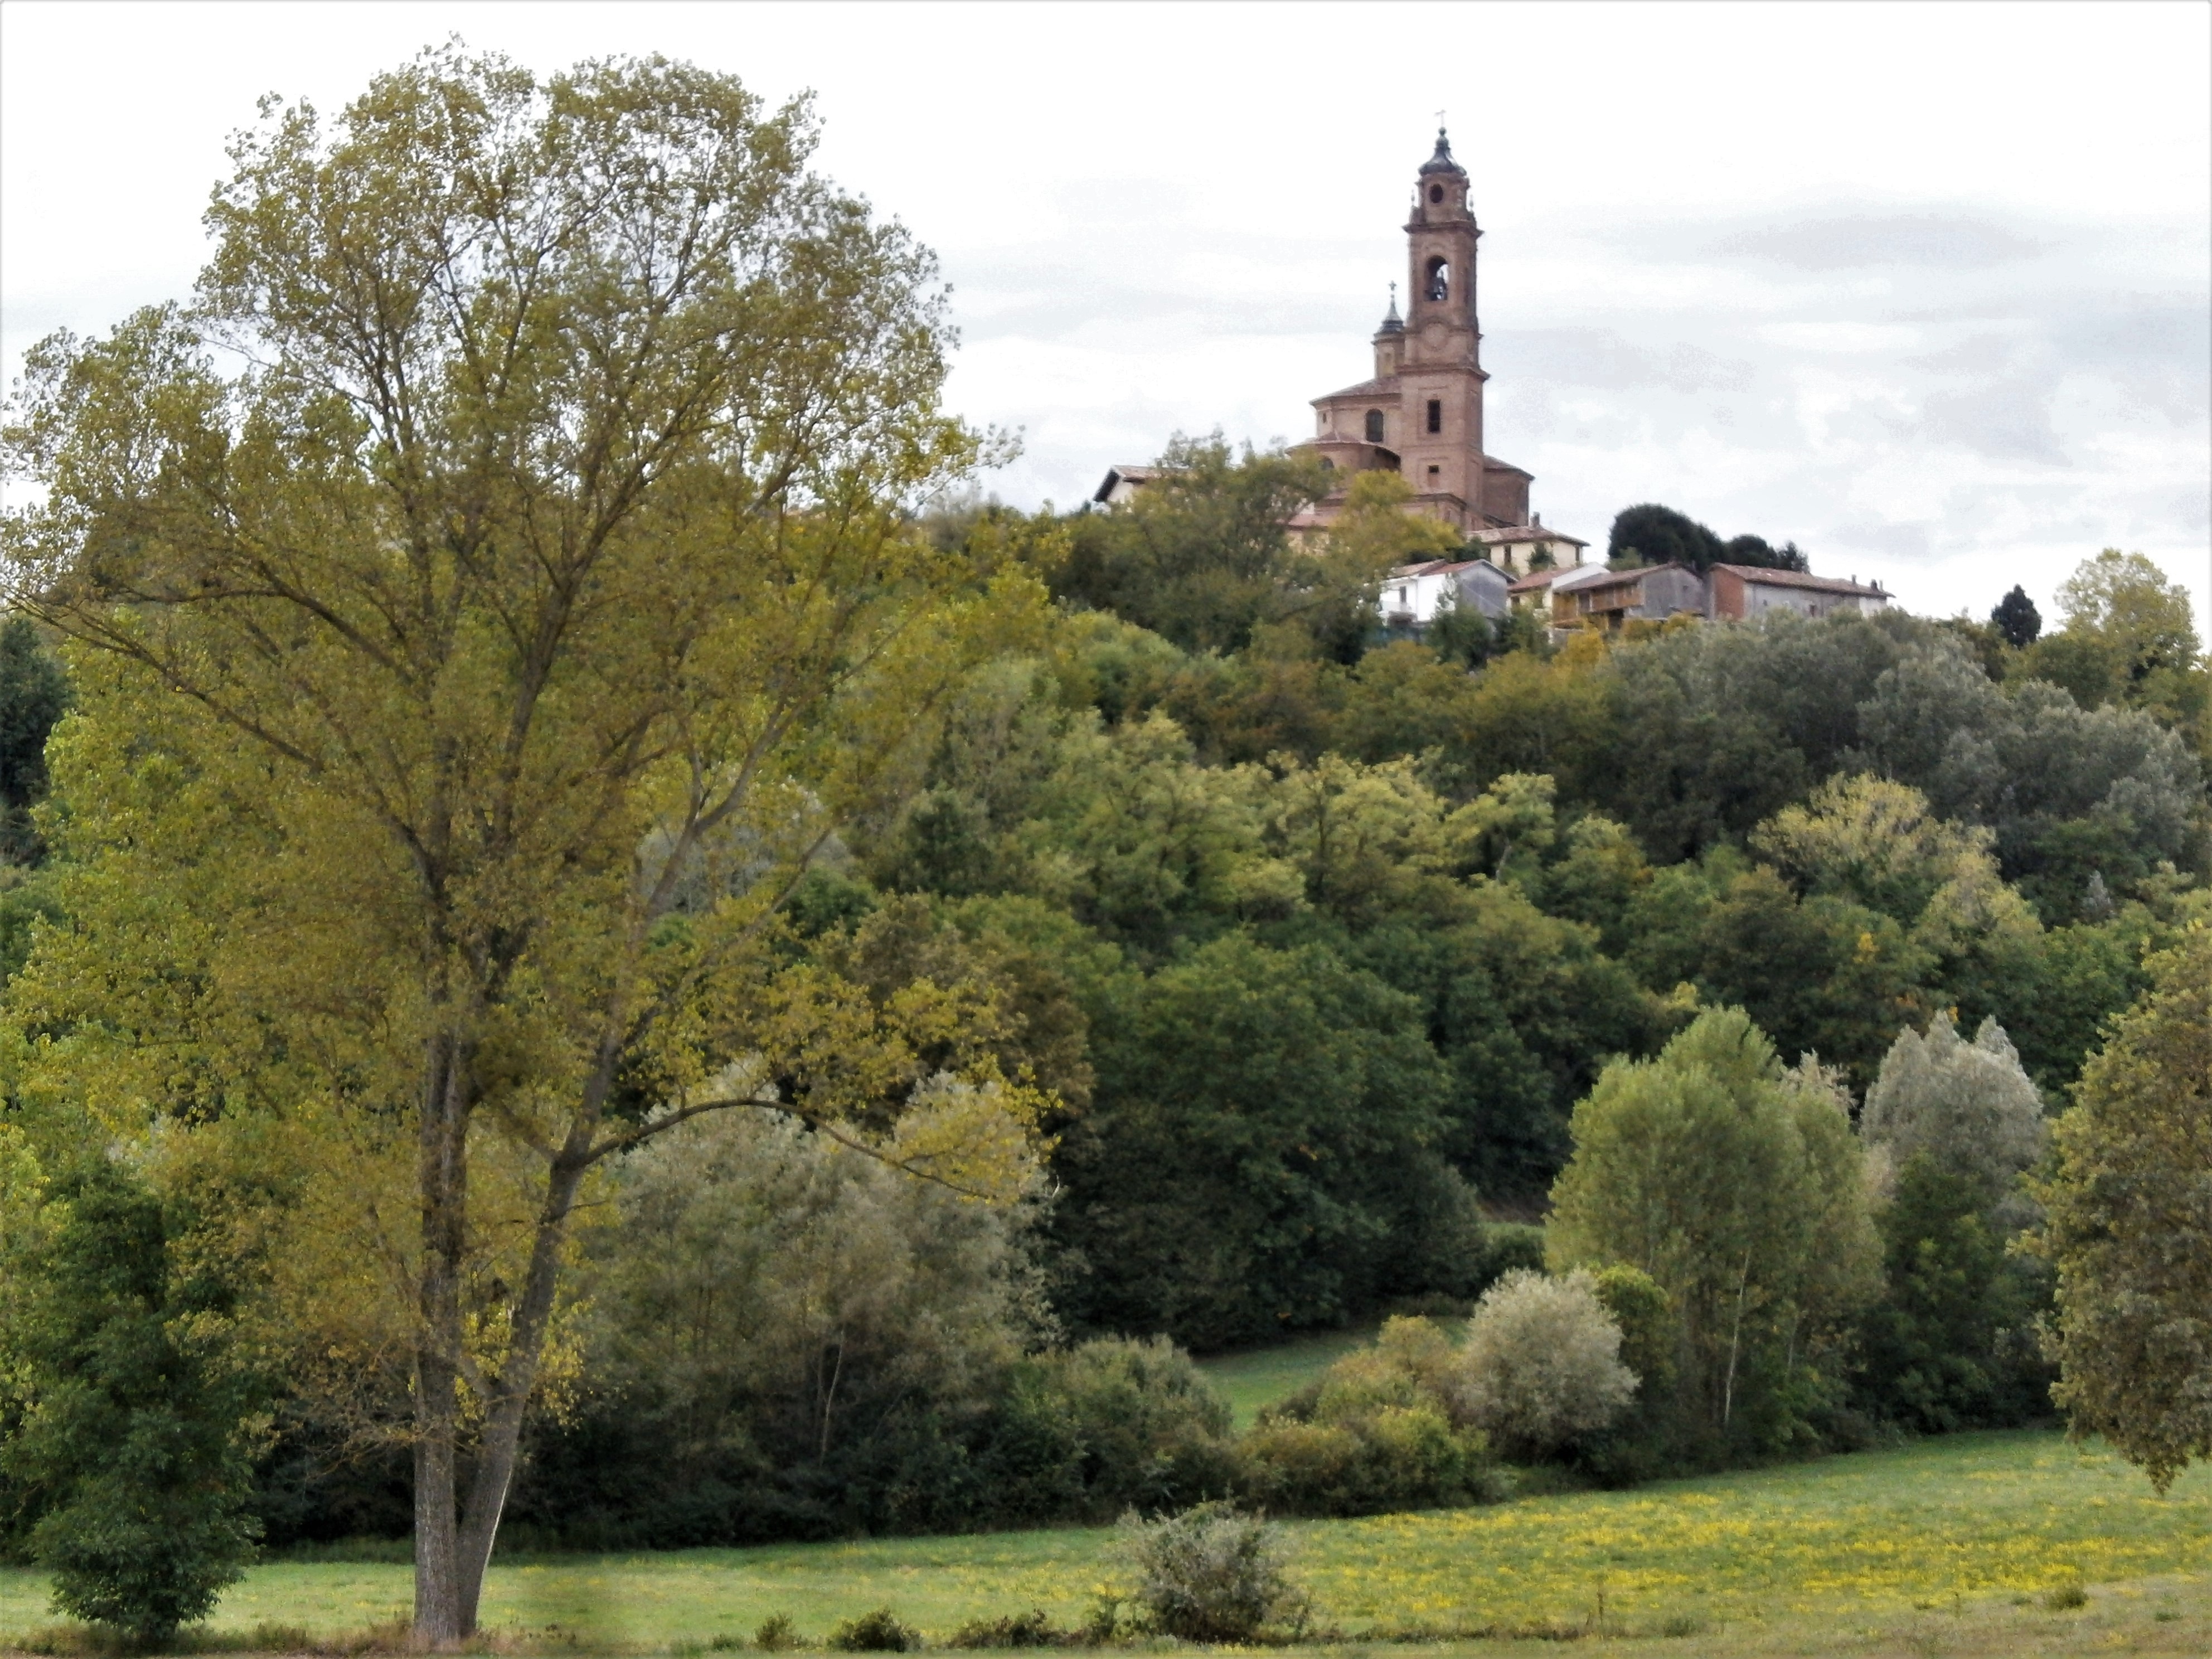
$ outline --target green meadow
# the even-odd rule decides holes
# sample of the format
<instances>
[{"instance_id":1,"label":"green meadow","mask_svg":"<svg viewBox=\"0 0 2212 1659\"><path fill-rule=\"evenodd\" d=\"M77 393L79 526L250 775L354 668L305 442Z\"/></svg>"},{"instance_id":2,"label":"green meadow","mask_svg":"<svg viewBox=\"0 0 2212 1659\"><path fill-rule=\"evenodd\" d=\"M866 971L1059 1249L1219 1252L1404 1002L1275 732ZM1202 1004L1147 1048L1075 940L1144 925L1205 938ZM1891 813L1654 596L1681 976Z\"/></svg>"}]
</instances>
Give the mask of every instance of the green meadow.
<instances>
[{"instance_id":1,"label":"green meadow","mask_svg":"<svg viewBox=\"0 0 2212 1659\"><path fill-rule=\"evenodd\" d=\"M1483 1508L1290 1525L1319 1628L1349 1639L1483 1632L1580 1635L1684 1652L2071 1652L2092 1646L2147 1652L2212 1651L2212 1471L2191 1471L2162 1499L2117 1458L2046 1432L1962 1436L1761 1471L1652 1485L1630 1492L1552 1494ZM770 1613L789 1613L804 1638L818 1643L836 1620L886 1605L937 1642L969 1620L1038 1607L1073 1624L1116 1575L1110 1529L1076 1529L621 1556L520 1558L493 1566L483 1618L495 1645L662 1652L746 1638ZM285 1626L324 1643L405 1615L409 1569L398 1561L267 1562L227 1595L212 1626L217 1632ZM0 1643L20 1649L52 1622L36 1574L8 1569L0 1577ZM2078 1583L2088 1599L2077 1611L2046 1606Z\"/></svg>"},{"instance_id":2,"label":"green meadow","mask_svg":"<svg viewBox=\"0 0 2212 1659\"><path fill-rule=\"evenodd\" d=\"M1199 1359L1198 1367L1231 1407L1236 1428L1240 1431L1251 1427L1260 1409L1292 1395L1320 1376L1334 1360L1374 1340L1376 1327L1363 1327L1306 1336L1261 1348Z\"/></svg>"}]
</instances>

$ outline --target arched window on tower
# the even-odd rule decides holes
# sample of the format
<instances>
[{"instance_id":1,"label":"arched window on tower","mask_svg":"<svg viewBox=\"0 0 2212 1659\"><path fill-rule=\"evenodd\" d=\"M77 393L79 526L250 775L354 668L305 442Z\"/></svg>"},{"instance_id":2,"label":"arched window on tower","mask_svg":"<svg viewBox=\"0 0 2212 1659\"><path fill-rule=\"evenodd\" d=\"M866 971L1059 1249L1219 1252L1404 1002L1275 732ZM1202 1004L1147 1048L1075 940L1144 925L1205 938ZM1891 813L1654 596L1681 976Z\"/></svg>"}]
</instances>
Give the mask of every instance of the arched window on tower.
<instances>
[{"instance_id":1,"label":"arched window on tower","mask_svg":"<svg viewBox=\"0 0 2212 1659\"><path fill-rule=\"evenodd\" d=\"M1378 410L1370 410L1365 416L1365 439L1368 443L1379 445L1385 442L1385 426L1383 411Z\"/></svg>"},{"instance_id":2,"label":"arched window on tower","mask_svg":"<svg viewBox=\"0 0 2212 1659\"><path fill-rule=\"evenodd\" d=\"M1425 288L1426 298L1433 301L1447 301L1449 296L1449 263L1443 257L1431 257L1427 264Z\"/></svg>"}]
</instances>

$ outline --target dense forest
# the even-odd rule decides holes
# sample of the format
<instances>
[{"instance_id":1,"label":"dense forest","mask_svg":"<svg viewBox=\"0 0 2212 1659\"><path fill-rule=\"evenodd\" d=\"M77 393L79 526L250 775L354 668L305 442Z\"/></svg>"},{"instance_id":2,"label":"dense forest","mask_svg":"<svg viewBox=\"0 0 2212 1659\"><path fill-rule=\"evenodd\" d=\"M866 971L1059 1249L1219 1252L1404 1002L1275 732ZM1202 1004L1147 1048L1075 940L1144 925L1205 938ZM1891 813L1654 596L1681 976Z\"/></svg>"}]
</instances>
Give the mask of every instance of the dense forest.
<instances>
[{"instance_id":1,"label":"dense forest","mask_svg":"<svg viewBox=\"0 0 2212 1659\"><path fill-rule=\"evenodd\" d=\"M621 1226L586 1233L586 1298L570 1391L543 1413L513 1512L526 1535L684 1541L1092 1513L1231 1480L1227 1441L1178 1352L1111 1340L1162 1337L1201 1352L1401 1312L1458 1312L1506 1269L1542 1264L1535 1218L1573 1148L1570 1117L1609 1065L1656 1056L1705 1009L1741 1008L1784 1060L1815 1061L1849 1103L1867 1095L1902 1034L1996 1025L2039 1113L2063 1101L2101 1028L2149 984L2144 962L2195 914L2204 868L2203 672L2183 597L2140 557L2100 554L2067 585L2063 629L2015 643L1999 626L1904 615L1633 629L1623 637L1450 618L1437 641L1385 636L1361 592L1361 571L1437 538L1388 496L1361 505L1337 563L1296 551L1279 527L1293 462L1179 444L1180 477L1131 512L1022 514L992 504L942 510L917 526L941 547L1038 570L1058 598L1037 647L993 659L964 686L916 789L821 848L788 897L775 948L787 967L831 975L879 1009L935 1005L908 1065L917 1078L985 1071L1040 1091L1050 1153L1034 1192L1011 1212L981 1210L783 1126L747 1119L651 1145L620 1167ZM1955 1236L1977 1204L1924 1176L1882 1211L1900 1270L1936 1238L1969 1257L1946 1310L1867 1310L1824 1407L1767 1432L1773 1447L1855 1420L1939 1427L2036 1418L2049 1380L2027 1334L2048 1285L2000 1248ZM307 1396L281 1409L256 1500L275 1540L404 1528L404 1473L390 1455L363 1456ZM61 918L68 879L38 842L41 738L67 700L60 666L21 621L5 633L16 857L3 901L9 963L23 964L34 918ZM1060 1444L1087 1389L1091 1416L1158 1443L1116 1458Z\"/></svg>"}]
</instances>

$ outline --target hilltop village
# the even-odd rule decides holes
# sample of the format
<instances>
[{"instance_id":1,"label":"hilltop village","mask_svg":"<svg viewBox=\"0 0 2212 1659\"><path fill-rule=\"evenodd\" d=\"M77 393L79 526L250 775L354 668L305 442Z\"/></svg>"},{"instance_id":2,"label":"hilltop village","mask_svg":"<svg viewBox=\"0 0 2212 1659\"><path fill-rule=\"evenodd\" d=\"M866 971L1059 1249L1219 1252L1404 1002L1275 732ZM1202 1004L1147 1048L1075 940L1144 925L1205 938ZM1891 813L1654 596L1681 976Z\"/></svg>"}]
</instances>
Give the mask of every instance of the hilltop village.
<instances>
[{"instance_id":1,"label":"hilltop village","mask_svg":"<svg viewBox=\"0 0 2212 1659\"><path fill-rule=\"evenodd\" d=\"M1383 627L1394 635L1421 636L1446 607L1471 608L1495 619L1516 609L1539 612L1554 629L1593 626L1615 631L1630 620L1749 618L1782 609L1815 617L1882 611L1892 597L1878 585L1760 565L1646 561L1632 554L1592 561L1588 542L1544 523L1529 506L1534 476L1486 449L1482 332L1478 309L1478 225L1469 198L1469 178L1440 127L1432 155L1419 167L1406 227L1407 313L1401 315L1395 296L1372 338L1373 374L1313 399L1315 436L1292 452L1316 458L1339 483L1288 521L1299 543L1324 533L1344 511L1352 480L1364 471L1395 471L1411 487L1409 508L1463 532L1461 555L1403 565L1390 570L1377 597ZM1127 464L1110 468L1091 499L1105 507L1122 506L1162 475L1158 465Z\"/></svg>"}]
</instances>

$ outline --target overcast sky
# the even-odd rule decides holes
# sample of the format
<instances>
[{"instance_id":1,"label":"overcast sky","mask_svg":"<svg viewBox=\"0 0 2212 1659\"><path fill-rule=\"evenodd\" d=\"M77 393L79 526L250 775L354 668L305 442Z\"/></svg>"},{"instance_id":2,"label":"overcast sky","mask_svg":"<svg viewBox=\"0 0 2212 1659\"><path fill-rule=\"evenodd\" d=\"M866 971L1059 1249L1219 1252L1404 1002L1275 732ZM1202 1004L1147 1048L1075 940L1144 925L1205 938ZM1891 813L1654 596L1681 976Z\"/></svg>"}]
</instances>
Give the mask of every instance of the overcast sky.
<instances>
[{"instance_id":1,"label":"overcast sky","mask_svg":"<svg viewBox=\"0 0 2212 1659\"><path fill-rule=\"evenodd\" d=\"M99 331L139 304L186 294L206 248L198 218L232 131L271 90L335 112L375 71L452 33L546 72L586 56L656 51L735 73L771 100L811 88L825 129L818 164L939 251L963 334L951 398L972 422L1021 428L1026 453L990 487L1018 505L1080 501L1111 462L1147 459L1178 428L1266 442L1310 433L1310 399L1370 373L1369 337L1403 267L1401 222L1441 108L1474 184L1492 452L1530 471L1544 519L1599 544L1621 506L1658 499L1731 533L1796 540L1822 574L1877 575L1913 611L1983 614L2016 580L2045 609L2073 563L2106 544L2148 552L2197 593L2202 627L2212 579L2212 9L2203 4L1194 5L63 4L0 5L0 338L11 383L26 345L54 327Z\"/></svg>"}]
</instances>

